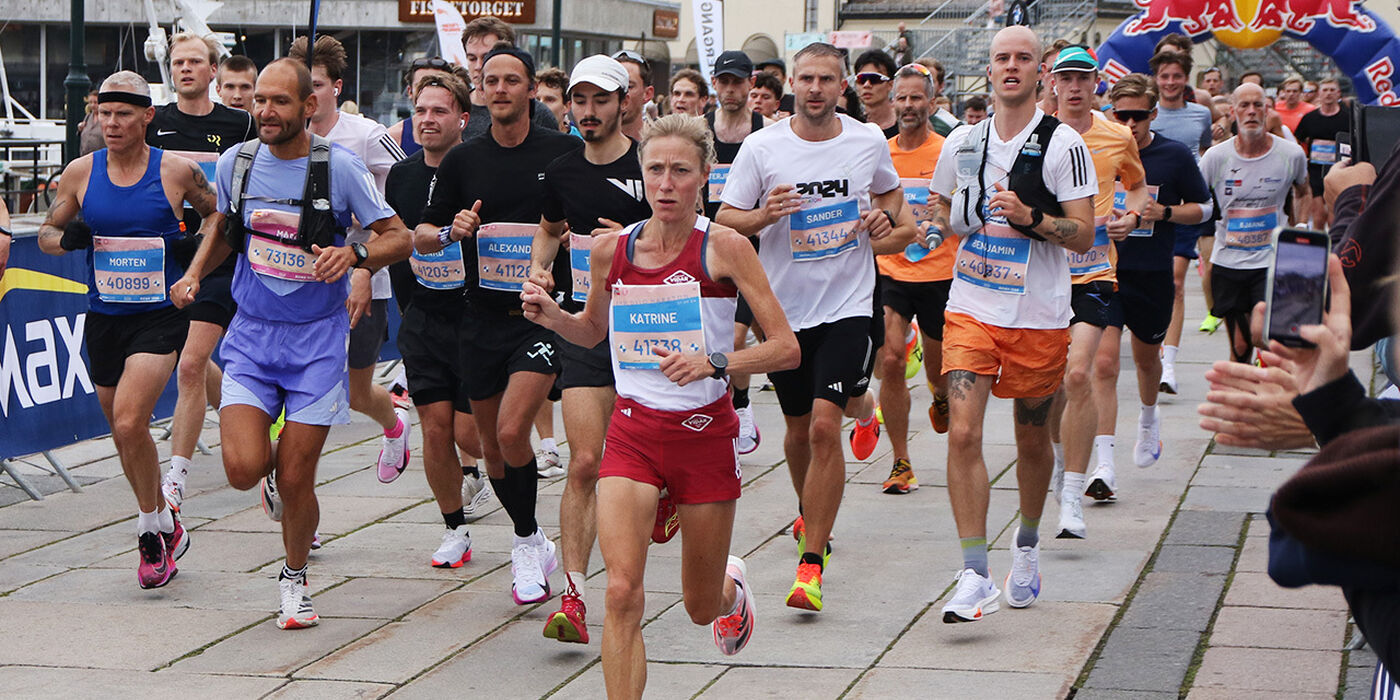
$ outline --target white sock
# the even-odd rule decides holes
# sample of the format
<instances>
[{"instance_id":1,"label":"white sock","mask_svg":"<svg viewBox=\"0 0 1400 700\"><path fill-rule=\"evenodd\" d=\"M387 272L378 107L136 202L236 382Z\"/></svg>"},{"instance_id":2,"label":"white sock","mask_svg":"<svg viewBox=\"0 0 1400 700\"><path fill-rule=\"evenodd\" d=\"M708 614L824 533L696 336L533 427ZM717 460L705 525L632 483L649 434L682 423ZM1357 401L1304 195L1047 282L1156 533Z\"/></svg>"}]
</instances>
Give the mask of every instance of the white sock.
<instances>
[{"instance_id":1,"label":"white sock","mask_svg":"<svg viewBox=\"0 0 1400 700\"><path fill-rule=\"evenodd\" d=\"M1062 443L1052 442L1052 449L1055 469L1059 469L1062 470L1064 465L1064 451Z\"/></svg>"},{"instance_id":2,"label":"white sock","mask_svg":"<svg viewBox=\"0 0 1400 700\"><path fill-rule=\"evenodd\" d=\"M1097 456L1097 464L1112 467L1114 464L1114 435L1097 435L1094 439L1094 445Z\"/></svg>"},{"instance_id":3,"label":"white sock","mask_svg":"<svg viewBox=\"0 0 1400 700\"><path fill-rule=\"evenodd\" d=\"M557 447L556 440L551 437L549 438L541 438L540 443L541 449L546 452L553 452L557 453Z\"/></svg>"},{"instance_id":4,"label":"white sock","mask_svg":"<svg viewBox=\"0 0 1400 700\"><path fill-rule=\"evenodd\" d=\"M174 530L174 520L172 512L169 508L162 508L158 511L159 525L159 530L163 533L172 533Z\"/></svg>"},{"instance_id":5,"label":"white sock","mask_svg":"<svg viewBox=\"0 0 1400 700\"><path fill-rule=\"evenodd\" d=\"M575 592L578 596L580 600L584 600L585 586L585 573L576 571L570 571L566 573L568 584L572 586Z\"/></svg>"},{"instance_id":6,"label":"white sock","mask_svg":"<svg viewBox=\"0 0 1400 700\"><path fill-rule=\"evenodd\" d=\"M1178 351L1178 346L1164 345L1162 347L1162 361L1164 365L1170 366L1174 366L1175 358Z\"/></svg>"},{"instance_id":7,"label":"white sock","mask_svg":"<svg viewBox=\"0 0 1400 700\"><path fill-rule=\"evenodd\" d=\"M1068 500L1080 498L1084 495L1086 476L1085 474L1065 471L1063 489L1061 496L1061 500Z\"/></svg>"},{"instance_id":8,"label":"white sock","mask_svg":"<svg viewBox=\"0 0 1400 700\"><path fill-rule=\"evenodd\" d=\"M138 511L138 534L151 533L159 532L160 518L157 512L146 513Z\"/></svg>"},{"instance_id":9,"label":"white sock","mask_svg":"<svg viewBox=\"0 0 1400 700\"><path fill-rule=\"evenodd\" d=\"M185 485L186 477L191 466L191 462L190 458L179 456L171 456L171 464L167 474L172 481L182 487Z\"/></svg>"},{"instance_id":10,"label":"white sock","mask_svg":"<svg viewBox=\"0 0 1400 700\"><path fill-rule=\"evenodd\" d=\"M1139 419L1140 425L1149 426L1157 419L1157 407L1154 403L1153 405L1145 405L1141 406Z\"/></svg>"}]
</instances>

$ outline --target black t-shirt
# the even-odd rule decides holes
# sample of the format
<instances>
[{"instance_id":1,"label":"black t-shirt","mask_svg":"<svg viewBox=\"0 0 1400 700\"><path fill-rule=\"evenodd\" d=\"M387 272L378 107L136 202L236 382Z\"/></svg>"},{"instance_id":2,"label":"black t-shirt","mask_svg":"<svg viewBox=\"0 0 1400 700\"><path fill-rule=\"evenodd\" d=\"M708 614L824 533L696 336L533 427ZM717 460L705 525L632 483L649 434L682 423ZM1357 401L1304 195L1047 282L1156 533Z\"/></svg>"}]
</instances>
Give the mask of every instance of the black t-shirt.
<instances>
[{"instance_id":1,"label":"black t-shirt","mask_svg":"<svg viewBox=\"0 0 1400 700\"><path fill-rule=\"evenodd\" d=\"M1314 157L1320 154L1313 152L1306 140L1314 140L1335 141L1337 133L1350 131L1350 119L1347 110L1340 109L1333 116L1323 116L1320 109L1314 109L1301 117L1294 135L1303 147L1308 158L1308 166L1310 177L1315 183L1320 184L1323 176L1332 163L1315 163ZM1336 152L1334 144L1331 152L1335 163Z\"/></svg>"},{"instance_id":2,"label":"black t-shirt","mask_svg":"<svg viewBox=\"0 0 1400 700\"><path fill-rule=\"evenodd\" d=\"M1158 187L1156 201L1164 206L1175 206L1185 202L1203 203L1210 200L1211 194L1188 146L1154 132L1152 141L1139 151L1147 185ZM1155 222L1151 237L1130 236L1116 243L1119 270L1172 270L1173 252L1179 224Z\"/></svg>"},{"instance_id":3,"label":"black t-shirt","mask_svg":"<svg viewBox=\"0 0 1400 700\"><path fill-rule=\"evenodd\" d=\"M201 116L190 115L179 111L176 102L156 107L155 116L146 131L146 141L149 145L193 160L200 165L211 185L215 182L215 166L219 154L257 136L255 123L249 113L217 103L209 114ZM192 208L186 207L183 216L187 234L185 243L172 251L183 267L187 267L199 242L194 237L198 231L202 219ZM213 273L232 276L237 257L231 255Z\"/></svg>"},{"instance_id":4,"label":"black t-shirt","mask_svg":"<svg viewBox=\"0 0 1400 700\"><path fill-rule=\"evenodd\" d=\"M705 119L714 137L714 144L716 152L716 166L726 166L732 164L736 158L743 142L733 143L721 141L715 131L715 112L706 114ZM711 201L710 187L707 181L702 192L705 215L713 220L720 207L721 201ZM751 134L764 127L764 118L759 113L753 112L751 120Z\"/></svg>"},{"instance_id":5,"label":"black t-shirt","mask_svg":"<svg viewBox=\"0 0 1400 700\"><path fill-rule=\"evenodd\" d=\"M602 225L598 219L606 218L625 226L651 217L650 206L645 197L637 142L633 141L624 155L611 163L596 165L588 161L581 146L550 163L545 172L542 213L546 220L554 222L567 220L571 234L587 236ZM581 308L581 304L572 301L572 294L565 294L565 309L574 310Z\"/></svg>"},{"instance_id":6,"label":"black t-shirt","mask_svg":"<svg viewBox=\"0 0 1400 700\"><path fill-rule=\"evenodd\" d=\"M523 142L512 148L502 147L489 131L453 148L445 157L438 170L437 181L421 220L436 226L450 225L459 211L471 208L476 200L483 202L479 214L483 223L539 223L543 209L546 166L570 150L581 149L580 141L561 132L534 124ZM518 293L480 288L475 239L463 241L463 258L466 269L466 298L477 307L500 310L520 309Z\"/></svg>"},{"instance_id":7,"label":"black t-shirt","mask_svg":"<svg viewBox=\"0 0 1400 700\"><path fill-rule=\"evenodd\" d=\"M424 153L421 149L392 167L386 179L385 198L411 232L421 221L423 210L427 205L437 171L425 163ZM464 301L464 289L441 290L428 288L418 282L408 261L401 261L390 266L390 273L394 283L395 295L402 307L412 306L431 311L442 311L461 307Z\"/></svg>"}]
</instances>

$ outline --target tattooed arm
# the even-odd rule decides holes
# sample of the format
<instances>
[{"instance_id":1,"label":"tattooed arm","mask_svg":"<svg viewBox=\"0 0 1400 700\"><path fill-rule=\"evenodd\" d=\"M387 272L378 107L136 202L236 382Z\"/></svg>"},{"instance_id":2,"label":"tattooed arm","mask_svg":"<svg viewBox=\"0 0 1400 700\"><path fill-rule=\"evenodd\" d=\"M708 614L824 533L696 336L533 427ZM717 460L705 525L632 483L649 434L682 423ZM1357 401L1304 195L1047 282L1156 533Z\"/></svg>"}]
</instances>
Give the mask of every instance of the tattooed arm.
<instances>
[{"instance_id":1,"label":"tattooed arm","mask_svg":"<svg viewBox=\"0 0 1400 700\"><path fill-rule=\"evenodd\" d=\"M1094 212L1092 196L1060 203L1064 211L1063 217L1044 214L1042 221L1033 229L1047 241L1081 254L1092 248L1094 237ZM1003 215L1009 222L1029 227L1034 217L1032 208L1021 201L1015 192L1007 190L998 183L994 197L987 203L991 213Z\"/></svg>"},{"instance_id":2,"label":"tattooed arm","mask_svg":"<svg viewBox=\"0 0 1400 700\"><path fill-rule=\"evenodd\" d=\"M85 190L91 167L91 156L83 156L69 164L61 174L56 195L45 220L39 229L38 243L41 250L49 255L63 255L68 251L61 246L65 227L77 217L81 211L79 192Z\"/></svg>"},{"instance_id":3,"label":"tattooed arm","mask_svg":"<svg viewBox=\"0 0 1400 700\"><path fill-rule=\"evenodd\" d=\"M951 205L949 198L935 192L930 192L928 204L929 221L940 230L945 238L953 234L949 220Z\"/></svg>"},{"instance_id":4,"label":"tattooed arm","mask_svg":"<svg viewBox=\"0 0 1400 700\"><path fill-rule=\"evenodd\" d=\"M208 217L217 210L217 200L215 191L205 175L203 169L196 163L187 160L182 164L186 166L187 174L183 198L202 218Z\"/></svg>"}]
</instances>

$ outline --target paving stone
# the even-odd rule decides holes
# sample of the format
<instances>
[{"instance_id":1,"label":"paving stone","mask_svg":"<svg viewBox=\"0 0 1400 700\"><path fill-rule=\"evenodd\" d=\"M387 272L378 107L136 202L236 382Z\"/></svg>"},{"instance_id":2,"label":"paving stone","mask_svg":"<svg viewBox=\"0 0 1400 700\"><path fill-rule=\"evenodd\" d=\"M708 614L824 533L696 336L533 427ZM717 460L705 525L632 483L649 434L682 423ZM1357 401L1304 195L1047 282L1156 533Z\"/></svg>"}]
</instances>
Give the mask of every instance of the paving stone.
<instances>
[{"instance_id":1,"label":"paving stone","mask_svg":"<svg viewBox=\"0 0 1400 700\"><path fill-rule=\"evenodd\" d=\"M80 494L64 491L57 492L40 502L25 500L0 508L0 528L35 530L84 531L93 530L126 519L134 520L137 513L136 504L130 488L124 478L114 478L90 485Z\"/></svg>"},{"instance_id":2,"label":"paving stone","mask_svg":"<svg viewBox=\"0 0 1400 700\"><path fill-rule=\"evenodd\" d=\"M1314 585L1297 588L1284 588L1278 585L1264 573L1241 572L1236 574L1225 599L1225 605L1276 608L1299 608L1319 610L1347 610L1346 602L1338 587Z\"/></svg>"},{"instance_id":3,"label":"paving stone","mask_svg":"<svg viewBox=\"0 0 1400 700\"><path fill-rule=\"evenodd\" d=\"M1235 568L1238 572L1267 572L1268 560L1268 539L1265 537L1247 536ZM1251 533L1258 529L1251 525ZM1267 533L1267 526L1262 529Z\"/></svg>"},{"instance_id":4,"label":"paving stone","mask_svg":"<svg viewBox=\"0 0 1400 700\"><path fill-rule=\"evenodd\" d=\"M30 564L6 562L0 565L0 594L5 594L45 578L67 571L67 568L50 564Z\"/></svg>"},{"instance_id":5,"label":"paving stone","mask_svg":"<svg viewBox=\"0 0 1400 700\"><path fill-rule=\"evenodd\" d=\"M213 700L243 700L264 695L286 682L282 679L161 672L157 673L89 668L49 668L34 666L0 666L0 687L7 697L60 698L99 697L112 700L147 700L154 697L194 697Z\"/></svg>"},{"instance_id":6,"label":"paving stone","mask_svg":"<svg viewBox=\"0 0 1400 700\"><path fill-rule=\"evenodd\" d=\"M75 569L19 589L10 595L10 599L65 605L87 603L122 607L115 609L130 613L156 614L171 605L205 610L247 611L268 614L276 610L278 590L273 575L219 572L182 567L174 579L161 589L142 590L136 584L134 567ZM314 598L322 590L344 579L318 573L311 574L309 591ZM318 605L318 613L331 612Z\"/></svg>"},{"instance_id":7,"label":"paving stone","mask_svg":"<svg viewBox=\"0 0 1400 700\"><path fill-rule=\"evenodd\" d=\"M317 597L318 606L342 616L373 618L397 618L460 586L459 582L402 578L356 578L336 587Z\"/></svg>"},{"instance_id":8,"label":"paving stone","mask_svg":"<svg viewBox=\"0 0 1400 700\"><path fill-rule=\"evenodd\" d=\"M1148 629L1186 630L1199 633L1205 630L1216 607L1225 582L1224 577L1154 571L1146 575L1119 623L1121 627Z\"/></svg>"},{"instance_id":9,"label":"paving stone","mask_svg":"<svg viewBox=\"0 0 1400 700\"><path fill-rule=\"evenodd\" d=\"M1227 605L1219 611L1210 640L1211 646L1225 646L1335 651L1341 648L1346 635L1347 613L1340 611L1304 610L1231 606Z\"/></svg>"},{"instance_id":10,"label":"paving stone","mask_svg":"<svg viewBox=\"0 0 1400 700\"><path fill-rule=\"evenodd\" d=\"M346 533L384 518L415 503L417 499L392 498L384 497L379 498L318 495L320 510L320 522L317 529L324 535L337 535ZM210 529L249 532L266 532L280 534L280 524L272 521L259 508L244 510L206 526Z\"/></svg>"},{"instance_id":11,"label":"paving stone","mask_svg":"<svg viewBox=\"0 0 1400 700\"><path fill-rule=\"evenodd\" d=\"M708 684L729 668L718 665L658 663L649 663L647 669L646 696L660 698L692 698ZM550 700L590 700L606 697L606 691L601 663L595 663L550 696Z\"/></svg>"},{"instance_id":12,"label":"paving stone","mask_svg":"<svg viewBox=\"0 0 1400 700\"><path fill-rule=\"evenodd\" d=\"M264 697L264 700L330 700L366 700L382 697L395 690L395 686L384 684L299 680L286 684L274 692Z\"/></svg>"},{"instance_id":13,"label":"paving stone","mask_svg":"<svg viewBox=\"0 0 1400 700\"><path fill-rule=\"evenodd\" d=\"M872 700L885 698L914 697L915 689L925 697L988 698L1063 698L1068 692L1073 679L1061 673L1002 672L890 668L876 667L865 674L846 697ZM791 697L788 695L775 695L772 697Z\"/></svg>"},{"instance_id":14,"label":"paving stone","mask_svg":"<svg viewBox=\"0 0 1400 700\"><path fill-rule=\"evenodd\" d=\"M1084 687L1075 694L1075 700L1177 700L1179 696L1178 691L1164 692L1136 691L1128 690L1112 690Z\"/></svg>"},{"instance_id":15,"label":"paving stone","mask_svg":"<svg viewBox=\"0 0 1400 700\"><path fill-rule=\"evenodd\" d=\"M1193 690L1211 688L1237 690L1252 690L1332 696L1337 689L1341 653L1337 651L1307 651L1272 649L1254 649L1212 646L1208 648L1194 679Z\"/></svg>"},{"instance_id":16,"label":"paving stone","mask_svg":"<svg viewBox=\"0 0 1400 700\"><path fill-rule=\"evenodd\" d=\"M802 697L838 697L860 675L857 669L829 669L778 667L735 667L725 673L698 697L708 700L716 700L762 698L794 698L794 690L799 688Z\"/></svg>"},{"instance_id":17,"label":"paving stone","mask_svg":"<svg viewBox=\"0 0 1400 700\"><path fill-rule=\"evenodd\" d=\"M1111 634L1084 687L1108 690L1134 690L1176 693L1184 678L1198 644L1200 633L1190 630L1157 629L1139 629L1120 626Z\"/></svg>"},{"instance_id":18,"label":"paving stone","mask_svg":"<svg viewBox=\"0 0 1400 700\"><path fill-rule=\"evenodd\" d=\"M1182 503L1182 511L1195 510L1218 511L1242 511L1254 513L1264 513L1276 488L1259 488L1228 486L1202 486L1192 485Z\"/></svg>"},{"instance_id":19,"label":"paving stone","mask_svg":"<svg viewBox=\"0 0 1400 700\"><path fill-rule=\"evenodd\" d=\"M325 607L317 598L317 611L322 614L319 625L308 629L291 632L279 629L271 621L255 625L173 665L174 671L231 674L287 676L352 641L362 637L384 624L384 620L328 617L324 616Z\"/></svg>"},{"instance_id":20,"label":"paving stone","mask_svg":"<svg viewBox=\"0 0 1400 700\"><path fill-rule=\"evenodd\" d=\"M1193 688L1187 696L1187 700L1321 700L1334 697L1328 694L1285 693L1273 691L1248 690L1235 688L1224 689L1220 688Z\"/></svg>"},{"instance_id":21,"label":"paving stone","mask_svg":"<svg viewBox=\"0 0 1400 700\"><path fill-rule=\"evenodd\" d=\"M1026 609L1011 609L1003 603L1001 610L974 624L944 624L938 603L916 622L880 660L879 667L902 667L1043 673L1077 675L1092 652L1117 610L1114 605L1075 603L1038 603ZM1025 649L1037 649L1034 655L1025 654Z\"/></svg>"},{"instance_id":22,"label":"paving stone","mask_svg":"<svg viewBox=\"0 0 1400 700\"><path fill-rule=\"evenodd\" d=\"M1244 517L1244 512L1208 512L1181 510L1176 516L1164 541L1165 545L1207 545L1232 547L1237 544Z\"/></svg>"},{"instance_id":23,"label":"paving stone","mask_svg":"<svg viewBox=\"0 0 1400 700\"><path fill-rule=\"evenodd\" d=\"M1231 547L1220 547L1189 545L1165 545L1160 548L1153 566L1153 572L1199 573L1203 574L1220 575L1228 573L1235 558L1235 550Z\"/></svg>"},{"instance_id":24,"label":"paving stone","mask_svg":"<svg viewBox=\"0 0 1400 700\"><path fill-rule=\"evenodd\" d=\"M587 646L558 644L551 646L541 635L541 626L532 621L520 621L508 625L446 661L394 694L395 698L440 700L445 697L537 698L552 690L577 673L597 658L598 650L596 645ZM508 674L509 682L503 684L500 670L522 668L522 650L528 650L528 672ZM720 653L712 647L715 657Z\"/></svg>"},{"instance_id":25,"label":"paving stone","mask_svg":"<svg viewBox=\"0 0 1400 700\"><path fill-rule=\"evenodd\" d=\"M1040 601L1055 602L1061 601L1095 603L1103 602L1121 604L1136 581L1150 554L1150 549L1127 550L1117 549L1100 549L1086 541L1049 539L1042 535L1039 563L1044 583ZM1009 532L1003 539L1009 542L1012 537ZM1092 570L1093 576L1083 575Z\"/></svg>"},{"instance_id":26,"label":"paving stone","mask_svg":"<svg viewBox=\"0 0 1400 700\"><path fill-rule=\"evenodd\" d=\"M273 562L279 565L285 561L285 553L280 539L265 533L254 533L219 531L203 527L189 531L190 548L178 562L182 572L205 571L252 572ZM107 568L129 568L136 556L131 552L124 552L96 563L92 566Z\"/></svg>"},{"instance_id":27,"label":"paving stone","mask_svg":"<svg viewBox=\"0 0 1400 700\"><path fill-rule=\"evenodd\" d=\"M1352 665L1345 669L1343 700L1372 700L1373 696L1371 692L1375 673L1375 662L1374 657L1365 666ZM1357 654L1354 650L1351 656L1355 658Z\"/></svg>"}]
</instances>

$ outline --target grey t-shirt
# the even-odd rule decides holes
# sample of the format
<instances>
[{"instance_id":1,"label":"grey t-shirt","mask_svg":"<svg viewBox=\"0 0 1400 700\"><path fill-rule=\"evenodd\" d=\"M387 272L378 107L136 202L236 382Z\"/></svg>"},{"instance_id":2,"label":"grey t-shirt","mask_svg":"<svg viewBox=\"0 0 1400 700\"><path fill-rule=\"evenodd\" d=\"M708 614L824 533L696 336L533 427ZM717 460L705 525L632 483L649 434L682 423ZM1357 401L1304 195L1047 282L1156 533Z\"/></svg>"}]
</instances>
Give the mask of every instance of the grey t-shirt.
<instances>
[{"instance_id":1,"label":"grey t-shirt","mask_svg":"<svg viewBox=\"0 0 1400 700\"><path fill-rule=\"evenodd\" d=\"M491 123L491 117L487 106L472 104L470 108L470 117L462 135L463 142L488 131ZM557 131L559 127L557 120L549 108L537 99L533 99L531 107L531 118L533 123Z\"/></svg>"},{"instance_id":2,"label":"grey t-shirt","mask_svg":"<svg viewBox=\"0 0 1400 700\"><path fill-rule=\"evenodd\" d=\"M1283 207L1292 185L1308 182L1304 153L1297 144L1271 134L1272 147L1265 155L1246 159L1236 152L1237 136L1213 147L1201 159L1202 174L1214 197L1220 217L1215 224L1215 238L1211 263L1227 268L1243 270L1267 268L1272 245L1271 234L1276 225L1287 225L1287 215Z\"/></svg>"},{"instance_id":3,"label":"grey t-shirt","mask_svg":"<svg viewBox=\"0 0 1400 700\"><path fill-rule=\"evenodd\" d=\"M1157 116L1153 121L1151 126L1152 130L1166 137L1187 145L1199 162L1201 151L1212 146L1212 121L1210 109L1198 103L1186 102L1184 108L1168 109L1159 104L1157 108Z\"/></svg>"}]
</instances>

